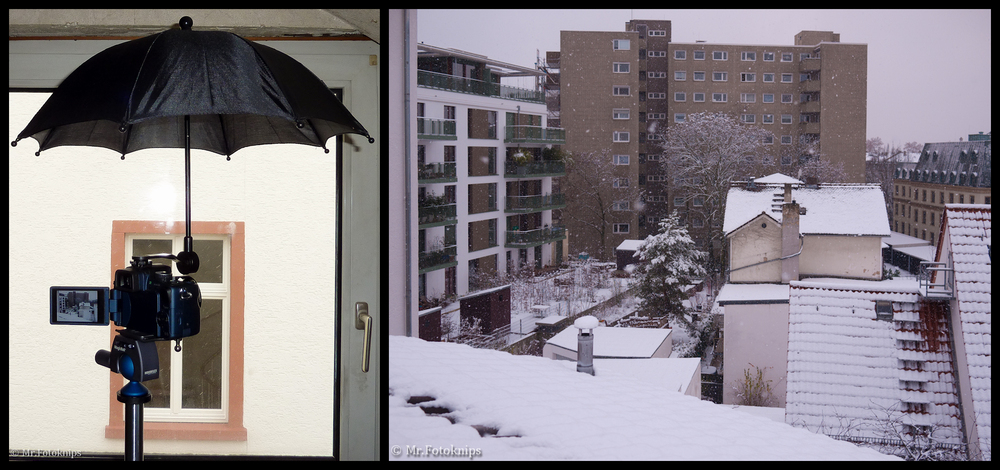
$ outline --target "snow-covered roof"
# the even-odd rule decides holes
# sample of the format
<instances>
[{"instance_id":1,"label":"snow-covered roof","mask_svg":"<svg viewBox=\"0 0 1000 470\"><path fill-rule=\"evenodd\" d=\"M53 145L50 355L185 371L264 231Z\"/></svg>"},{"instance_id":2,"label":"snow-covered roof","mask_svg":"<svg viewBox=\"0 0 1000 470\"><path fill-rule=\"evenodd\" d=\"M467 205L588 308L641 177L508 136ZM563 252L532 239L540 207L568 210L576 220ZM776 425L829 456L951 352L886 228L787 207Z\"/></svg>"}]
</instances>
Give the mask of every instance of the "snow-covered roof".
<instances>
[{"instance_id":1,"label":"snow-covered roof","mask_svg":"<svg viewBox=\"0 0 1000 470\"><path fill-rule=\"evenodd\" d=\"M755 179L755 183L764 184L783 184L787 183L796 184L804 184L801 180L785 175L781 173L776 173L763 177Z\"/></svg>"},{"instance_id":2,"label":"snow-covered roof","mask_svg":"<svg viewBox=\"0 0 1000 470\"><path fill-rule=\"evenodd\" d=\"M786 422L831 435L868 438L893 438L883 433L886 424L893 419L903 424L936 424L935 436L946 443L955 444L961 442L950 350L947 346L946 317L935 318L933 313L920 313L917 280L866 281L829 279L790 282ZM876 315L877 301L889 301L892 309L889 317ZM939 329L937 335L928 330L922 319L932 318ZM926 407L926 411L906 411L906 402Z\"/></svg>"},{"instance_id":3,"label":"snow-covered roof","mask_svg":"<svg viewBox=\"0 0 1000 470\"><path fill-rule=\"evenodd\" d=\"M574 362L511 354L450 343L432 343L409 337L389 336L389 457L401 460L423 459L440 461L453 455L460 459L535 460L849 460L894 459L878 452L709 402L627 376L590 375L576 372ZM406 402L417 395L435 399L427 404L449 409L448 418L427 415L418 407ZM482 438L474 426L493 430Z\"/></svg>"},{"instance_id":4,"label":"snow-covered roof","mask_svg":"<svg viewBox=\"0 0 1000 470\"><path fill-rule=\"evenodd\" d=\"M746 284L741 284L727 283L721 288L716 300L719 305L738 304L779 303L788 303L789 295L789 286L786 284L764 284L760 283Z\"/></svg>"},{"instance_id":5,"label":"snow-covered roof","mask_svg":"<svg viewBox=\"0 0 1000 470\"><path fill-rule=\"evenodd\" d=\"M593 352L595 358L651 358L656 351L666 341L672 330L668 329L635 328L598 327L593 329L594 341L594 348ZM547 341L547 343L572 351L577 351L579 328L572 326L563 330Z\"/></svg>"},{"instance_id":6,"label":"snow-covered roof","mask_svg":"<svg viewBox=\"0 0 1000 470\"><path fill-rule=\"evenodd\" d=\"M625 240L615 249L617 250L636 251L638 248L645 240Z\"/></svg>"},{"instance_id":7,"label":"snow-covered roof","mask_svg":"<svg viewBox=\"0 0 1000 470\"><path fill-rule=\"evenodd\" d=\"M805 209L806 213L800 216L799 228L800 234L865 235L889 236L891 232L889 227L884 198L879 185L862 185L830 184L812 188L806 187L792 187L791 198ZM767 214L780 223L782 218L780 207L774 204L783 200L783 185L768 185L759 191L748 191L745 185L730 188L727 198L722 232L728 235L762 213Z\"/></svg>"},{"instance_id":8,"label":"snow-covered roof","mask_svg":"<svg viewBox=\"0 0 1000 470\"><path fill-rule=\"evenodd\" d=\"M938 261L947 262L947 254L950 250L954 270L955 292L962 328L971 391L980 441L990 443L991 437L991 207L987 205L946 205L940 249L938 255ZM990 460L990 449L988 444L983 447L985 460Z\"/></svg>"}]
</instances>

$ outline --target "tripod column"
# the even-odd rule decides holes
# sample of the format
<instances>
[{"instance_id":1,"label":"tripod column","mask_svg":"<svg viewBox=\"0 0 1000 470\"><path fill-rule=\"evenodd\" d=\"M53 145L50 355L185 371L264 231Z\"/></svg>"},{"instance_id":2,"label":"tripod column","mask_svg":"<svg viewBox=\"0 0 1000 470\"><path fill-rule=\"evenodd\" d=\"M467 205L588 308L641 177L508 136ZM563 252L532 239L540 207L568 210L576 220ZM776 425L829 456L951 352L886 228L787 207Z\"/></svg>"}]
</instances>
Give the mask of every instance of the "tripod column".
<instances>
[{"instance_id":1,"label":"tripod column","mask_svg":"<svg viewBox=\"0 0 1000 470\"><path fill-rule=\"evenodd\" d=\"M143 461L143 414L144 404L151 400L151 396L147 388L139 382L129 382L117 393L117 399L125 405L125 461Z\"/></svg>"}]
</instances>

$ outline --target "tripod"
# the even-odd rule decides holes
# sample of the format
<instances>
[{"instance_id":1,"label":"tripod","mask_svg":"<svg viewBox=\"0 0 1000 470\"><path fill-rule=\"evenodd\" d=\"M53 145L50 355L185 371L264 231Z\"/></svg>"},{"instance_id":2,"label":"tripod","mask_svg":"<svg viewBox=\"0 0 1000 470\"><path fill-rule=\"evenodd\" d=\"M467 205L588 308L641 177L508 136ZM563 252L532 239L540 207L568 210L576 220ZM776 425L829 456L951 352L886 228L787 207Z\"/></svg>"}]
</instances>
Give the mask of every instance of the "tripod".
<instances>
[{"instance_id":1,"label":"tripod","mask_svg":"<svg viewBox=\"0 0 1000 470\"><path fill-rule=\"evenodd\" d=\"M114 372L119 373L130 381L117 394L117 400L125 405L125 461L143 461L143 406L152 399L149 390L140 382L159 378L158 355L153 337L143 335L134 331L124 329L119 331L113 342L111 351L99 350L94 358L98 364L109 368Z\"/></svg>"}]
</instances>

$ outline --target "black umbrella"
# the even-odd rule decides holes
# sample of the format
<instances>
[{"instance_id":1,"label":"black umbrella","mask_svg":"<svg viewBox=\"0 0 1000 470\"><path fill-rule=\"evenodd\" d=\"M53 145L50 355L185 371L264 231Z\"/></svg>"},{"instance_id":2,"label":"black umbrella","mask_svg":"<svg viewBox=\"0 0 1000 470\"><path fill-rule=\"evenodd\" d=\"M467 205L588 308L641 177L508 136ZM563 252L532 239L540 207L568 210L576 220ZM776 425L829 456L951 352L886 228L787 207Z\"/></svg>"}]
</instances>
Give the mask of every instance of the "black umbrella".
<instances>
[{"instance_id":1,"label":"black umbrella","mask_svg":"<svg viewBox=\"0 0 1000 470\"><path fill-rule=\"evenodd\" d=\"M104 147L119 152L123 160L127 153L149 148L185 148L186 210L187 231L184 251L177 255L178 270L185 274L197 272L199 262L192 249L190 199L190 148L196 148L228 156L247 146L277 143L293 143L324 147L328 138L345 133L363 134L372 143L374 139L318 77L297 61L274 49L226 32L191 30L192 20L186 16L180 20L181 30L173 29L111 47L97 54L76 69L62 82L11 145L27 137L37 139L40 151L67 145Z\"/></svg>"}]
</instances>

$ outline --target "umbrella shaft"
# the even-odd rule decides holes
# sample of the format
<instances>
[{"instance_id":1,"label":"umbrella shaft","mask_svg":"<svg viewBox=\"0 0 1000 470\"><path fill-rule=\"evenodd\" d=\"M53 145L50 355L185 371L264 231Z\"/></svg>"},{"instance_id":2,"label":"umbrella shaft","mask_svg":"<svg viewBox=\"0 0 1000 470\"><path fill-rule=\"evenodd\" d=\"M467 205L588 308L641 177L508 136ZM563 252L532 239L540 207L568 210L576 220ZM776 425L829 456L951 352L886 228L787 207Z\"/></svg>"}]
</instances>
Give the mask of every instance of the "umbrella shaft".
<instances>
[{"instance_id":1,"label":"umbrella shaft","mask_svg":"<svg viewBox=\"0 0 1000 470\"><path fill-rule=\"evenodd\" d=\"M185 251L194 251L192 246L191 213L191 164L190 115L184 115L185 133L185 208L186 226Z\"/></svg>"}]
</instances>

